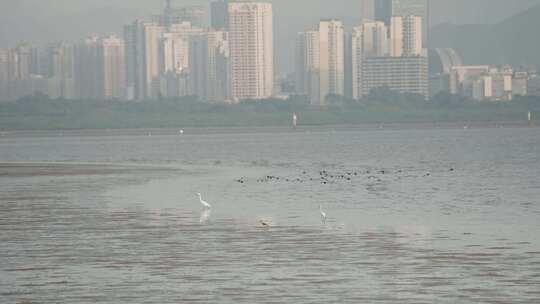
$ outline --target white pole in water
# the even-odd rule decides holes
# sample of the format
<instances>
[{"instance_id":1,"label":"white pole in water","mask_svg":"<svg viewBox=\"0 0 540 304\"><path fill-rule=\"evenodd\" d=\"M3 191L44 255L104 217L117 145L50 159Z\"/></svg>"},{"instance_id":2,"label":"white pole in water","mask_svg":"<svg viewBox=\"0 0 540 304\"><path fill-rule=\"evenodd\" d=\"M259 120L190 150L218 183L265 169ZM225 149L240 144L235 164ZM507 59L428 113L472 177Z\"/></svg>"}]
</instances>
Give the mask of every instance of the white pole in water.
<instances>
[{"instance_id":1,"label":"white pole in water","mask_svg":"<svg viewBox=\"0 0 540 304\"><path fill-rule=\"evenodd\" d=\"M531 122L532 120L532 114L529 110L528 115L528 121Z\"/></svg>"},{"instance_id":2,"label":"white pole in water","mask_svg":"<svg viewBox=\"0 0 540 304\"><path fill-rule=\"evenodd\" d=\"M297 124L298 118L296 113L293 113L293 128L297 129L295 128L297 128Z\"/></svg>"}]
</instances>

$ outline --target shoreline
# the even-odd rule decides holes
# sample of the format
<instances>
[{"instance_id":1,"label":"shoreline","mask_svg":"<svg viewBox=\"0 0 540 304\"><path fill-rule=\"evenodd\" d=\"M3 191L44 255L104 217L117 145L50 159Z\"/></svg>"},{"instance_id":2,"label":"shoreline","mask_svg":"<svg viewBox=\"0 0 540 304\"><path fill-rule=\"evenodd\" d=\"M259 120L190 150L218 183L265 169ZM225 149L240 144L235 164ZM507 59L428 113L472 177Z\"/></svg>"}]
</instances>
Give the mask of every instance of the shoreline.
<instances>
[{"instance_id":1,"label":"shoreline","mask_svg":"<svg viewBox=\"0 0 540 304\"><path fill-rule=\"evenodd\" d=\"M300 125L296 128L278 125L274 126L235 126L213 127L188 127L184 129L178 128L110 128L70 129L45 129L47 130L28 129L0 130L0 138L21 137L52 137L75 136L165 136L176 135L180 136L197 135L257 133L291 133L314 132L355 131L394 130L467 129L504 128L536 128L537 126L531 125L526 121L465 121L463 122L414 122L380 123L338 124L316 125Z\"/></svg>"},{"instance_id":2,"label":"shoreline","mask_svg":"<svg viewBox=\"0 0 540 304\"><path fill-rule=\"evenodd\" d=\"M59 176L92 176L115 175L123 175L136 172L174 172L183 171L180 168L153 164L108 163L96 162L88 162L50 161L6 161L0 160L0 178L50 176L48 177Z\"/></svg>"}]
</instances>

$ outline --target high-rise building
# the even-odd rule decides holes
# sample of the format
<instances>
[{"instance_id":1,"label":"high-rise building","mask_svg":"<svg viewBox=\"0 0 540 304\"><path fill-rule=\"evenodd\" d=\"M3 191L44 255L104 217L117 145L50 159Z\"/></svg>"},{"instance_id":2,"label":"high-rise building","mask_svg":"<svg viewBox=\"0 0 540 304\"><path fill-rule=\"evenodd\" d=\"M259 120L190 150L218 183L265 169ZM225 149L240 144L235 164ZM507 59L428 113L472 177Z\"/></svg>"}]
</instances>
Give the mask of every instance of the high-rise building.
<instances>
[{"instance_id":1,"label":"high-rise building","mask_svg":"<svg viewBox=\"0 0 540 304\"><path fill-rule=\"evenodd\" d=\"M166 32L171 33L173 33L178 36L185 39L189 39L190 37L198 35L206 31L203 28L194 26L194 25L189 22L180 22L182 23L173 24L166 29Z\"/></svg>"},{"instance_id":2,"label":"high-rise building","mask_svg":"<svg viewBox=\"0 0 540 304\"><path fill-rule=\"evenodd\" d=\"M197 5L195 6L188 6L176 9L175 10L174 15L178 16L177 21L172 23L190 22L193 26L200 27L207 27L207 18L206 7Z\"/></svg>"},{"instance_id":3,"label":"high-rise building","mask_svg":"<svg viewBox=\"0 0 540 304\"><path fill-rule=\"evenodd\" d=\"M306 88L306 49L305 32L298 32L296 37L295 48L295 68L294 72L295 82L295 93L302 95L307 95Z\"/></svg>"},{"instance_id":4,"label":"high-rise building","mask_svg":"<svg viewBox=\"0 0 540 304\"><path fill-rule=\"evenodd\" d=\"M364 58L364 62L362 65L362 94L366 95L370 93L373 89L386 87L386 88L403 93L408 93L421 95L428 98L428 64L427 57L423 56L413 57L388 57L378 57Z\"/></svg>"},{"instance_id":5,"label":"high-rise building","mask_svg":"<svg viewBox=\"0 0 540 304\"><path fill-rule=\"evenodd\" d=\"M100 50L100 40L98 36L90 36L77 45L75 49L75 63L74 67L75 73L75 91L77 98L84 99L100 100L104 98L103 91L103 62Z\"/></svg>"},{"instance_id":6,"label":"high-rise building","mask_svg":"<svg viewBox=\"0 0 540 304\"><path fill-rule=\"evenodd\" d=\"M362 25L363 31L363 52L365 57L379 57L388 56L389 50L388 27L382 22L378 21L376 22L367 22Z\"/></svg>"},{"instance_id":7,"label":"high-rise building","mask_svg":"<svg viewBox=\"0 0 540 304\"><path fill-rule=\"evenodd\" d=\"M33 69L33 49L30 45L26 43L22 43L15 48L10 50L8 54L8 66L9 78L14 81L21 80L29 79Z\"/></svg>"},{"instance_id":8,"label":"high-rise building","mask_svg":"<svg viewBox=\"0 0 540 304\"><path fill-rule=\"evenodd\" d=\"M216 30L223 30L227 31L228 29L229 18L228 11L228 6L229 0L213 0L210 5L211 9L211 27Z\"/></svg>"},{"instance_id":9,"label":"high-rise building","mask_svg":"<svg viewBox=\"0 0 540 304\"><path fill-rule=\"evenodd\" d=\"M385 23L385 25L389 26L390 24L391 19L392 15L392 0L374 0L374 16L375 21L380 21Z\"/></svg>"},{"instance_id":10,"label":"high-rise building","mask_svg":"<svg viewBox=\"0 0 540 304\"><path fill-rule=\"evenodd\" d=\"M308 95L313 106L324 106L327 95L344 95L345 91L345 37L342 22L338 20L321 20L317 31L309 31L298 34L297 43L297 58L296 77L297 93Z\"/></svg>"},{"instance_id":11,"label":"high-rise building","mask_svg":"<svg viewBox=\"0 0 540 304\"><path fill-rule=\"evenodd\" d=\"M31 95L37 93L48 94L53 97L62 97L59 95L49 93L56 91L48 89L49 84L47 78L39 74L42 66L41 62L42 56L38 50L27 43L21 43L12 49L0 50L0 91L1 99L15 100L24 96Z\"/></svg>"},{"instance_id":12,"label":"high-rise building","mask_svg":"<svg viewBox=\"0 0 540 304\"><path fill-rule=\"evenodd\" d=\"M161 49L162 34L165 32L166 28L156 23L143 23L144 45L144 85L145 83L144 92L144 98L155 98L159 97L159 89L158 78L162 70L160 65L161 61Z\"/></svg>"},{"instance_id":13,"label":"high-rise building","mask_svg":"<svg viewBox=\"0 0 540 304\"><path fill-rule=\"evenodd\" d=\"M53 87L49 91L49 97L54 98L60 97L70 99L76 98L75 87L75 46L69 43L62 42L49 46L43 60L47 62L43 66L48 68L43 71L43 76L49 78L49 87Z\"/></svg>"},{"instance_id":14,"label":"high-rise building","mask_svg":"<svg viewBox=\"0 0 540 304\"><path fill-rule=\"evenodd\" d=\"M414 16L391 16L390 32L384 22L380 21L372 22L365 22L360 26L353 29L351 42L352 88L352 97L356 99L369 94L374 89L383 87L403 93L419 94L427 98L429 89L428 82L427 57L422 47L422 37L421 18Z\"/></svg>"},{"instance_id":15,"label":"high-rise building","mask_svg":"<svg viewBox=\"0 0 540 304\"><path fill-rule=\"evenodd\" d=\"M206 27L207 23L206 7L198 5L188 6L177 8L171 6L170 2L168 2L162 14L153 16L153 22L157 23L163 26L169 26L172 24L176 24L184 22L188 22L198 27Z\"/></svg>"},{"instance_id":16,"label":"high-rise building","mask_svg":"<svg viewBox=\"0 0 540 304\"><path fill-rule=\"evenodd\" d=\"M428 33L430 21L429 8L429 0L392 0L392 4L391 13L392 16L416 16L421 17L422 27L422 43L423 47L427 47L428 37Z\"/></svg>"},{"instance_id":17,"label":"high-rise building","mask_svg":"<svg viewBox=\"0 0 540 304\"><path fill-rule=\"evenodd\" d=\"M161 61L160 64L162 73L167 73L171 72L178 73L187 72L189 68L190 64L189 60L190 56L190 42L188 38L184 37L175 33L164 33L162 39L161 44L160 57Z\"/></svg>"},{"instance_id":18,"label":"high-rise building","mask_svg":"<svg viewBox=\"0 0 540 304\"><path fill-rule=\"evenodd\" d=\"M201 45L205 43L203 36L207 33L202 28L194 27L188 22L182 22L182 23L170 25L161 36L159 55L160 61L159 65L160 71L158 76L156 77L158 85L155 97L159 96L172 98L176 97L203 93L204 89L200 87L206 83L203 80L206 74L205 61L207 50Z\"/></svg>"},{"instance_id":19,"label":"high-rise building","mask_svg":"<svg viewBox=\"0 0 540 304\"><path fill-rule=\"evenodd\" d=\"M353 28L351 36L351 79L352 93L351 97L354 99L360 99L364 95L362 89L362 65L364 61L364 30L363 26Z\"/></svg>"},{"instance_id":20,"label":"high-rise building","mask_svg":"<svg viewBox=\"0 0 540 304\"><path fill-rule=\"evenodd\" d=\"M374 12L375 20L384 22L390 28L392 16L416 16L421 17L422 23L422 41L423 47L427 47L428 37L428 33L430 22L429 0L375 0L374 7Z\"/></svg>"},{"instance_id":21,"label":"high-rise building","mask_svg":"<svg viewBox=\"0 0 540 304\"><path fill-rule=\"evenodd\" d=\"M344 95L344 31L342 22L337 20L322 20L319 24L319 72L320 78L319 87L320 105L324 105L326 97L331 94L334 95Z\"/></svg>"},{"instance_id":22,"label":"high-rise building","mask_svg":"<svg viewBox=\"0 0 540 304\"><path fill-rule=\"evenodd\" d=\"M229 15L229 40L231 63L231 93L233 100L237 101L245 99L258 99L272 97L274 84L273 53L273 19L272 4L263 2L231 2L228 7Z\"/></svg>"},{"instance_id":23,"label":"high-rise building","mask_svg":"<svg viewBox=\"0 0 540 304\"><path fill-rule=\"evenodd\" d=\"M360 21L362 22L375 21L375 7L377 0L359 0L360 2Z\"/></svg>"},{"instance_id":24,"label":"high-rise building","mask_svg":"<svg viewBox=\"0 0 540 304\"><path fill-rule=\"evenodd\" d=\"M319 87L320 77L319 73L320 61L320 49L319 42L320 36L319 31L307 31L298 34L297 38L296 53L296 90L297 94L307 95L310 99L310 103L313 105L320 105L320 91Z\"/></svg>"},{"instance_id":25,"label":"high-rise building","mask_svg":"<svg viewBox=\"0 0 540 304\"><path fill-rule=\"evenodd\" d=\"M126 81L127 85L126 92L126 100L137 100L144 99L146 95L145 65L144 22L137 20L131 24L124 26L124 33L126 65Z\"/></svg>"},{"instance_id":26,"label":"high-rise building","mask_svg":"<svg viewBox=\"0 0 540 304\"><path fill-rule=\"evenodd\" d=\"M100 57L102 57L103 63L103 84L104 90L103 94L106 99L122 99L126 97L126 78L125 55L125 44L123 40L114 36L110 36L102 39L100 42Z\"/></svg>"},{"instance_id":27,"label":"high-rise building","mask_svg":"<svg viewBox=\"0 0 540 304\"><path fill-rule=\"evenodd\" d=\"M404 25L402 16L394 16L391 18L390 33L390 56L395 57L402 57L404 54Z\"/></svg>"},{"instance_id":28,"label":"high-rise building","mask_svg":"<svg viewBox=\"0 0 540 304\"><path fill-rule=\"evenodd\" d=\"M190 43L190 81L193 88L193 93L203 100L215 102L221 102L230 100L229 93L229 81L228 76L229 60L228 33L221 31L208 31L192 37Z\"/></svg>"},{"instance_id":29,"label":"high-rise building","mask_svg":"<svg viewBox=\"0 0 540 304\"><path fill-rule=\"evenodd\" d=\"M8 50L4 49L0 49L0 101L9 99L9 94L8 89L9 85L8 62Z\"/></svg>"},{"instance_id":30,"label":"high-rise building","mask_svg":"<svg viewBox=\"0 0 540 304\"><path fill-rule=\"evenodd\" d=\"M394 57L409 56L419 56L423 54L422 37L422 22L421 17L415 16L393 16L391 21L390 40L390 55Z\"/></svg>"},{"instance_id":31,"label":"high-rise building","mask_svg":"<svg viewBox=\"0 0 540 304\"><path fill-rule=\"evenodd\" d=\"M114 36L102 38L96 36L92 36L75 46L74 57L74 72L75 94L78 98L87 99L121 99L126 98L126 71L125 56L126 48L123 40Z\"/></svg>"},{"instance_id":32,"label":"high-rise building","mask_svg":"<svg viewBox=\"0 0 540 304\"><path fill-rule=\"evenodd\" d=\"M41 67L41 57L40 50L36 47L31 47L30 50L30 65L29 69L31 75L40 75L42 74Z\"/></svg>"},{"instance_id":33,"label":"high-rise building","mask_svg":"<svg viewBox=\"0 0 540 304\"><path fill-rule=\"evenodd\" d=\"M146 22L136 21L131 25L127 25L124 29L124 34L126 46L127 94L128 99L139 99L173 98L193 94L193 90L190 75L192 67L190 61L190 46L192 37L202 34L204 30L198 27L194 27L191 23L186 21L165 26L157 22Z\"/></svg>"},{"instance_id":34,"label":"high-rise building","mask_svg":"<svg viewBox=\"0 0 540 304\"><path fill-rule=\"evenodd\" d=\"M224 31L209 31L207 35L208 58L207 59L207 71L206 82L207 80L206 100L211 101L230 101L230 86L229 71L230 61L229 40L228 33Z\"/></svg>"},{"instance_id":35,"label":"high-rise building","mask_svg":"<svg viewBox=\"0 0 540 304\"><path fill-rule=\"evenodd\" d=\"M44 75L48 77L57 77L66 79L70 79L74 77L74 46L69 43L62 42L49 46L48 51L49 69Z\"/></svg>"},{"instance_id":36,"label":"high-rise building","mask_svg":"<svg viewBox=\"0 0 540 304\"><path fill-rule=\"evenodd\" d=\"M353 98L353 79L352 75L353 71L353 57L352 53L353 49L352 32L346 31L344 37L344 67L345 65L344 72L344 96L348 98Z\"/></svg>"},{"instance_id":37,"label":"high-rise building","mask_svg":"<svg viewBox=\"0 0 540 304\"><path fill-rule=\"evenodd\" d=\"M409 16L402 17L404 27L403 40L404 38L403 47L404 47L403 51L405 56L416 56L427 55L427 53L424 53L423 44L423 38L424 34L422 17L409 15Z\"/></svg>"},{"instance_id":38,"label":"high-rise building","mask_svg":"<svg viewBox=\"0 0 540 304\"><path fill-rule=\"evenodd\" d=\"M208 70L209 46L207 33L201 33L201 34L191 37L189 42L190 50L189 63L190 69L190 73L189 77L193 92L193 94L202 99L206 99L208 82L207 80Z\"/></svg>"}]
</instances>

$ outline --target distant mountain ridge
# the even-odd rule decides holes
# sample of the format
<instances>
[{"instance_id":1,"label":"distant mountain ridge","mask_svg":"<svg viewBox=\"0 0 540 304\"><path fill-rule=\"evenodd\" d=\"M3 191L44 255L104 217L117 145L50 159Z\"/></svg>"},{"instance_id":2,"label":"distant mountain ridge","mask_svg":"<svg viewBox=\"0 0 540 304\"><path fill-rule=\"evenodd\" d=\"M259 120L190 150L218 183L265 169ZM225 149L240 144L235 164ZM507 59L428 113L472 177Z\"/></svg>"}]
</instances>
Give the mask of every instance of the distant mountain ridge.
<instances>
[{"instance_id":1,"label":"distant mountain ridge","mask_svg":"<svg viewBox=\"0 0 540 304\"><path fill-rule=\"evenodd\" d=\"M430 34L430 48L441 48L448 47L456 49L461 56L466 64L502 64L525 65L531 64L540 65L540 5L538 5L509 18L500 23L491 25L464 25L442 24L433 28Z\"/></svg>"}]
</instances>

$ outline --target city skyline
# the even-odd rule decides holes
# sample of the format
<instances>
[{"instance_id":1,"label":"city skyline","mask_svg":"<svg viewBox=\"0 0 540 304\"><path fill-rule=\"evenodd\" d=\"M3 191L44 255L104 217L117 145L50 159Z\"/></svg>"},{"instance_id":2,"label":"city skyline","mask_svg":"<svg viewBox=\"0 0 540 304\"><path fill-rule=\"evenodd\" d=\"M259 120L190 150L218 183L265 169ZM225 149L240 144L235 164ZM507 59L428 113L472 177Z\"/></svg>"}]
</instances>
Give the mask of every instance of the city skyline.
<instances>
[{"instance_id":1,"label":"city skyline","mask_svg":"<svg viewBox=\"0 0 540 304\"><path fill-rule=\"evenodd\" d=\"M26 42L0 52L0 88L5 91L3 99L12 99L40 91L52 97L98 99L140 100L197 96L204 101L236 102L248 99L262 99L294 93L308 96L313 106L326 106L326 97L334 95L357 99L364 97L374 89L386 87L401 93L413 93L427 98L441 91L470 96L475 99L492 98L512 99L512 84L522 85L517 79L527 79L508 68L484 68L481 74L464 73L461 77L454 77L453 67L437 74L428 74L427 25L430 18L428 2L424 0L360 0L366 10L352 29L346 27L342 20L321 18L317 25L298 33L294 51L294 73L286 76L276 65L274 47L274 12L272 3L263 1L232 1L216 0L211 3L209 12L202 6L173 7L170 1L166 1L162 13L148 16L125 25L122 37L111 35L90 35L76 42L51 43L45 48L37 48ZM210 28L207 21L216 25Z\"/></svg>"},{"instance_id":2,"label":"city skyline","mask_svg":"<svg viewBox=\"0 0 540 304\"><path fill-rule=\"evenodd\" d=\"M165 5L165 0L105 0L87 1L79 0L65 1L59 6L45 0L27 0L23 1L5 1L0 4L0 15L6 27L0 28L0 47L10 47L22 40L28 41L37 46L44 46L47 42L65 40L73 42L93 33L107 35L111 33L121 36L123 25L152 14L160 14ZM305 3L300 0L291 5L286 0L272 0L276 14L275 19L276 66L279 71L292 72L296 34L320 19L329 18L340 19L349 30L360 21L360 0L339 0L331 2L322 0L310 0L308 13L303 8ZM540 4L540 0L524 0L508 2L501 0L431 0L432 26L447 22L459 24L485 24L498 22L536 4ZM173 1L173 5L202 5L209 10L209 0ZM72 24L76 26L62 27L60 24ZM207 10L206 16L210 19L210 14ZM489 10L484 9L489 4Z\"/></svg>"}]
</instances>

